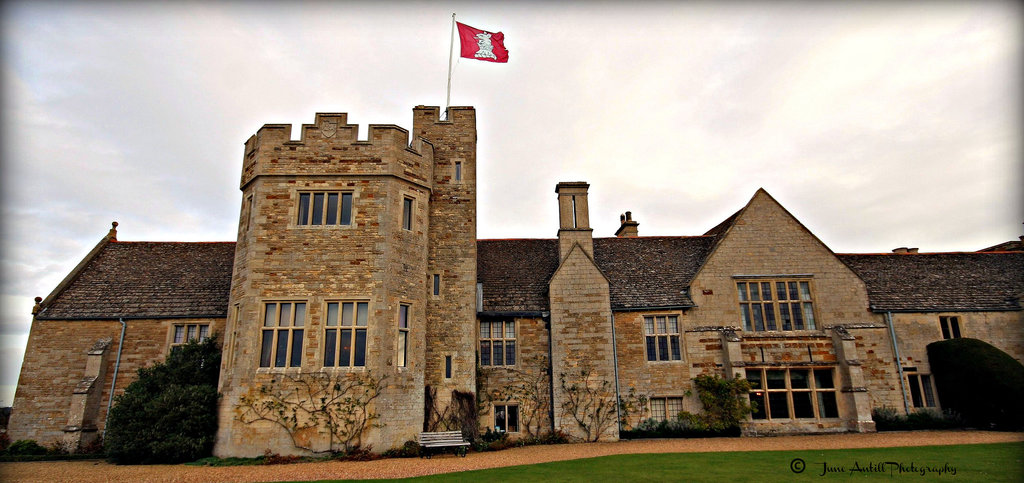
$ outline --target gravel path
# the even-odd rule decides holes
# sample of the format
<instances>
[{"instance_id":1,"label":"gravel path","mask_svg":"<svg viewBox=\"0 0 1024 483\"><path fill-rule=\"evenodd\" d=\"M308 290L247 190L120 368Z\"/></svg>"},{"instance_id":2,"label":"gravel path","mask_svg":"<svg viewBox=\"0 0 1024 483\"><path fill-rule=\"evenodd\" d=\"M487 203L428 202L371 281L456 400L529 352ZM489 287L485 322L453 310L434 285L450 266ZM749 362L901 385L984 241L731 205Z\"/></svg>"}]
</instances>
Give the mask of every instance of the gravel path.
<instances>
[{"instance_id":1,"label":"gravel path","mask_svg":"<svg viewBox=\"0 0 1024 483\"><path fill-rule=\"evenodd\" d=\"M181 465L117 466L97 461L7 463L0 463L0 480L7 482L36 481L59 482L107 482L120 481L143 482L249 482L295 480L395 478L594 457L617 454L738 451L830 449L991 443L1024 441L1024 433L969 431L921 431L854 434L788 436L748 438L666 439L602 443L535 446L484 453L472 453L463 458L446 455L428 459L388 459L365 462L325 462L284 465L228 467L193 467Z\"/></svg>"}]
</instances>

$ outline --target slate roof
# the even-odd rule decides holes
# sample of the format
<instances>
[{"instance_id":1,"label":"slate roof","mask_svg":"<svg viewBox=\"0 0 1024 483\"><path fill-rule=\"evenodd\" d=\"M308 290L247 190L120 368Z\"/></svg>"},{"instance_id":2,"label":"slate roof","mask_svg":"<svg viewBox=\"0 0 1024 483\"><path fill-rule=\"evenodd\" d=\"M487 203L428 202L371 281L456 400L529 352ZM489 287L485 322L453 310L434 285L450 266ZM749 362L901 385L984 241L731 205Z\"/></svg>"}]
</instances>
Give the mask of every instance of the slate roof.
<instances>
[{"instance_id":1,"label":"slate roof","mask_svg":"<svg viewBox=\"0 0 1024 483\"><path fill-rule=\"evenodd\" d=\"M595 262L609 280L612 309L626 309L664 307L693 306L688 290L691 281L711 251L715 237L630 237L626 238L594 238L594 250Z\"/></svg>"},{"instance_id":2,"label":"slate roof","mask_svg":"<svg viewBox=\"0 0 1024 483\"><path fill-rule=\"evenodd\" d=\"M878 312L993 311L1022 310L1018 300L1024 293L1024 252L1011 253L931 253L909 254L842 254L836 255L860 276L867 286L871 309Z\"/></svg>"},{"instance_id":3,"label":"slate roof","mask_svg":"<svg viewBox=\"0 0 1024 483\"><path fill-rule=\"evenodd\" d=\"M594 238L595 261L610 283L611 306L613 310L664 307L693 306L687 290L690 282L711 250L715 237L627 237L623 238ZM483 283L483 311L488 312L536 312L549 310L547 295L548 281L558 266L558 239L512 239L508 240L478 240L478 282Z\"/></svg>"},{"instance_id":4,"label":"slate roof","mask_svg":"<svg viewBox=\"0 0 1024 483\"><path fill-rule=\"evenodd\" d=\"M548 281L558 266L558 239L501 239L499 240L477 240L477 282L483 284L483 311L511 312L526 311L548 311L547 295Z\"/></svg>"},{"instance_id":5,"label":"slate roof","mask_svg":"<svg viewBox=\"0 0 1024 483\"><path fill-rule=\"evenodd\" d=\"M37 315L37 319L97 319L138 318L226 317L234 256L235 242L209 243L162 242L120 242L112 241L103 248L78 276Z\"/></svg>"}]
</instances>

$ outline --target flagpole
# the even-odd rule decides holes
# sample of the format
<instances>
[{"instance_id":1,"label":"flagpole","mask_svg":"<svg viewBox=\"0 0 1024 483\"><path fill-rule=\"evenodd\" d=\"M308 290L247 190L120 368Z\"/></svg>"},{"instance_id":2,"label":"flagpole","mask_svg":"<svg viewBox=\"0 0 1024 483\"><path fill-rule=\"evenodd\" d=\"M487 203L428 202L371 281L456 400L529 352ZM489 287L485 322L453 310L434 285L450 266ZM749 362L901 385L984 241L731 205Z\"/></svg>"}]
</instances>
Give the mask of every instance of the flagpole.
<instances>
[{"instance_id":1,"label":"flagpole","mask_svg":"<svg viewBox=\"0 0 1024 483\"><path fill-rule=\"evenodd\" d=\"M450 40L449 65L448 67L447 90L445 113L446 121L448 118L448 109L450 105L451 80L452 68L452 58L454 41L455 19L455 13L452 13L452 22Z\"/></svg>"}]
</instances>

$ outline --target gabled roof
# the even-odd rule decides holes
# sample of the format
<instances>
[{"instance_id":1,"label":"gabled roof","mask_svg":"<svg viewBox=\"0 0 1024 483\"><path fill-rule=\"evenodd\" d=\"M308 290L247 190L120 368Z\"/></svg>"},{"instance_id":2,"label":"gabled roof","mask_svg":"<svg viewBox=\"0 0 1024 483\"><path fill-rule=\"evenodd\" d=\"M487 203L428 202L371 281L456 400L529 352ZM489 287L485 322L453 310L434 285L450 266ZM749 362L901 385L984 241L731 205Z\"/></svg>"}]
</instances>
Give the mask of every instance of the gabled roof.
<instances>
[{"instance_id":1,"label":"gabled roof","mask_svg":"<svg viewBox=\"0 0 1024 483\"><path fill-rule=\"evenodd\" d=\"M609 281L612 310L624 310L644 308L694 306L687 291L690 282L713 244L714 237L629 237L625 238L594 238L594 261ZM478 260L477 279L483 286L483 312L536 312L549 310L547 294L549 280L559 264L557 239L512 239L508 240L478 240Z\"/></svg>"},{"instance_id":2,"label":"gabled roof","mask_svg":"<svg viewBox=\"0 0 1024 483\"><path fill-rule=\"evenodd\" d=\"M1008 241L990 247L979 250L979 252L999 252L1008 251L1019 252L1024 251L1024 236L1019 240Z\"/></svg>"},{"instance_id":3,"label":"gabled roof","mask_svg":"<svg viewBox=\"0 0 1024 483\"><path fill-rule=\"evenodd\" d=\"M1021 310L1019 299L1024 293L1024 252L1005 253L929 253L907 254L842 254L836 255L866 283L871 309L878 312L994 311Z\"/></svg>"},{"instance_id":4,"label":"gabled roof","mask_svg":"<svg viewBox=\"0 0 1024 483\"><path fill-rule=\"evenodd\" d=\"M171 242L121 242L111 241L96 254L70 283L48 301L36 317L41 320L76 319L218 317L226 317L232 273L235 242L203 243Z\"/></svg>"}]
</instances>

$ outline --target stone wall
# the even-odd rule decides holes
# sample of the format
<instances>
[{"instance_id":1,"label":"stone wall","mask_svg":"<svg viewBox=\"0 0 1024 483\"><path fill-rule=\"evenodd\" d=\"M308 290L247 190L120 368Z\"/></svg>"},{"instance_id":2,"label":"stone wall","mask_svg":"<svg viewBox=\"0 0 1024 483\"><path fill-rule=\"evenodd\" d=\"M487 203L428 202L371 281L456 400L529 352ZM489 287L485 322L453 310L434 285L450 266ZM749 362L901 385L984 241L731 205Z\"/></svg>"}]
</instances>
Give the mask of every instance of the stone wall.
<instances>
[{"instance_id":1,"label":"stone wall","mask_svg":"<svg viewBox=\"0 0 1024 483\"><path fill-rule=\"evenodd\" d=\"M547 321L541 318L512 318L516 323L517 336L516 341L517 350L516 364L501 366L478 366L477 385L478 397L481 402L479 416L480 428L493 428L495 424L493 409L494 404L518 404L520 412L520 432L510 434L511 439L533 434L545 433L551 430L550 409L550 380L547 375L549 367L548 358L548 336ZM534 400L541 400L543 404L537 404Z\"/></svg>"},{"instance_id":2,"label":"stone wall","mask_svg":"<svg viewBox=\"0 0 1024 483\"><path fill-rule=\"evenodd\" d=\"M475 305L475 121L472 108L454 110L451 123L437 121L437 108L416 108L414 132L436 139L438 157L432 144L396 126L371 124L367 141L356 140L357 126L347 125L345 114L318 114L314 124L303 126L300 141L290 141L290 126L266 125L246 143L241 187L243 195L230 304L234 311L228 322L229 345L220 384L224 396L220 408L221 423L215 454L252 457L268 450L284 454L302 453L285 430L265 421L241 422L241 399L264 386L288 388L281 376L306 373L359 374L384 379L384 389L369 410L384 416L363 433L360 443L382 451L411 439L424 427L424 385L444 379L449 389L473 390L475 370L473 344ZM301 367L260 368L260 342L265 304L278 301L307 303ZM369 307L365 365L356 367L324 367L326 309L329 302L366 302ZM298 225L298 193L309 190L346 192L352 195L351 225ZM397 364L399 311L402 304L409 307L407 362L403 368ZM329 449L325 434L303 436L302 446L318 451ZM453 356L454 378L444 378L444 356ZM412 200L411 229L404 228L404 202ZM432 274L441 274L440 295L433 295ZM452 164L460 161L462 180L452 181Z\"/></svg>"},{"instance_id":3,"label":"stone wall","mask_svg":"<svg viewBox=\"0 0 1024 483\"><path fill-rule=\"evenodd\" d=\"M702 340L703 334L695 332L681 332L681 361L648 361L646 354L644 323L644 316L675 315L682 320L683 311L651 311L646 312L615 312L616 349L619 366L619 390L622 397L628 401L632 392L634 399L641 396L654 397L683 397L683 410L693 412L700 411L700 404L694 395L687 397L687 392L693 390L692 378L704 371L703 367L709 365L713 368L716 360L720 359L721 347L714 344L719 341L717 332L711 332L711 350L704 347L709 342ZM650 409L644 405L630 412L627 418L627 426L634 426L644 419L651 417Z\"/></svg>"},{"instance_id":4,"label":"stone wall","mask_svg":"<svg viewBox=\"0 0 1024 483\"><path fill-rule=\"evenodd\" d=\"M845 395L864 393L864 378L859 375L859 360L865 356L859 345L851 345L843 361L839 356L838 341L829 328L839 326L878 325L879 317L868 310L865 284L823 244L763 190L759 190L735 220L708 258L691 284L691 296L698 307L689 311L683 319L686 328L692 368L716 373L723 376L744 374L742 367L817 367L835 369L837 380L846 383ZM768 332L743 331L736 280L770 280L795 276L809 282L812 293L815 329ZM754 424L770 431L843 430L870 430L870 408L863 395L839 397L840 419L778 424L758 421ZM738 364L723 352L722 333L694 332L698 341L689 340L695 327L719 328L736 331ZM869 355L876 373L885 378L885 359L875 359ZM864 350L880 349L881 341L869 337L870 346ZM897 382L893 379L874 382ZM845 358L855 362L846 365Z\"/></svg>"},{"instance_id":5,"label":"stone wall","mask_svg":"<svg viewBox=\"0 0 1024 483\"><path fill-rule=\"evenodd\" d=\"M79 414L77 426L87 432L104 430L110 393L113 380L122 325L116 320L33 320L9 426L10 440L31 439L46 444L65 439L65 428L77 421L74 412ZM223 319L136 319L126 321L124 345L118 369L115 396L121 393L127 385L136 380L138 369L163 361L168 353L175 324L208 324L212 333L220 333L223 326ZM99 405L91 408L72 408L74 394L85 378L90 349L94 348L96 341L110 339L103 358L105 366L99 372L101 376L94 383L100 395L89 398L89 405Z\"/></svg>"},{"instance_id":6,"label":"stone wall","mask_svg":"<svg viewBox=\"0 0 1024 483\"><path fill-rule=\"evenodd\" d=\"M562 387L561 377L565 376L567 388L577 383L581 388L588 385L594 394L590 403L593 408L609 399L615 404L614 382L615 378L611 312L608 281L581 247L577 244L568 254L550 280L549 293L551 311L552 351L552 376L555 380L553 403L555 410L555 427L574 437L607 440L618 439L617 417L612 414L612 423L599 434L595 429L588 435L579 427L567 405L571 396ZM580 380L584 371L589 372L589 381ZM578 417L595 412L576 411Z\"/></svg>"},{"instance_id":7,"label":"stone wall","mask_svg":"<svg viewBox=\"0 0 1024 483\"><path fill-rule=\"evenodd\" d=\"M425 383L437 391L436 405L443 407L450 403L453 391L475 393L476 279L476 127L475 109L460 107L450 107L446 121L439 121L439 108L419 106L414 111L414 135L428 139L434 147L434 165L430 198L427 269L424 277L427 308L426 326ZM433 277L439 275L438 295L434 295ZM447 377L447 358L451 359L451 377Z\"/></svg>"}]
</instances>

